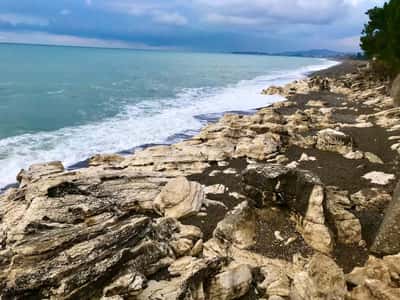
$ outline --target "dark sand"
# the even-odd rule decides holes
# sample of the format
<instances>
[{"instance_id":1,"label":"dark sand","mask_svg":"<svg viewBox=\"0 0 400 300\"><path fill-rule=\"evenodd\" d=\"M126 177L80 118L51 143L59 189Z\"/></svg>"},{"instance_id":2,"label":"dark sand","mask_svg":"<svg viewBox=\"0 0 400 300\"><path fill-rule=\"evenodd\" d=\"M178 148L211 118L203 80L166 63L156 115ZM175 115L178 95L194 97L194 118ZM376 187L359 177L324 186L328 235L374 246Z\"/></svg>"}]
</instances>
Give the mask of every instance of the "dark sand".
<instances>
[{"instance_id":1,"label":"dark sand","mask_svg":"<svg viewBox=\"0 0 400 300\"><path fill-rule=\"evenodd\" d=\"M316 161L301 162L299 167L311 171L319 177L325 185L337 186L340 190L347 190L351 194L365 188L370 188L374 185L360 177L371 171L379 171L399 175L399 164L394 151L390 150L390 145L387 139L388 135L385 129L376 126L369 128L347 128L341 129L352 136L358 149L374 153L384 161L384 165L374 164L366 160L349 160L336 153L312 149L304 149L294 146L289 147L284 154L292 161L297 161L303 153L316 157ZM291 260L294 253L300 253L306 256L312 254L312 250L305 243L295 229L292 223L288 221L288 212L283 208L278 210L264 209L257 209L257 243L253 250L268 257ZM229 161L229 166L221 167L214 165L201 174L192 176L188 179L197 181L207 186L218 184L223 184L230 190L222 195L209 195L208 198L224 203L229 210L244 200L232 197L229 193L234 192L243 194L242 181L240 175L247 165L245 158ZM351 109L342 109L346 104L346 96L329 92L314 92L306 95L300 94L290 96L288 100L296 102L296 107L278 109L280 113L288 115L294 113L297 109L304 110L309 100L321 100L327 102L329 107L342 108L334 112L335 121L346 123L355 123L356 117L360 114L373 113L372 108L351 102ZM337 245L335 251L335 259L345 272L349 272L356 266L362 266L368 257L368 253L365 249L355 246ZM221 206L212 206L207 209L207 216L201 217L197 216L185 219L182 223L196 225L202 229L205 241L211 238L217 223L223 219L227 210ZM383 218L384 209L370 212L352 212L360 219L363 229L363 237L370 245ZM315 72L309 76L327 76L336 78L345 74L356 72L358 66L365 65L365 61L344 61L340 64L326 70ZM285 237L297 237L296 241L292 244L285 246L275 240L274 231L279 231ZM221 170L234 167L238 174L219 174L213 177L208 176L212 171ZM394 183L385 187L386 192L393 193Z\"/></svg>"}]
</instances>

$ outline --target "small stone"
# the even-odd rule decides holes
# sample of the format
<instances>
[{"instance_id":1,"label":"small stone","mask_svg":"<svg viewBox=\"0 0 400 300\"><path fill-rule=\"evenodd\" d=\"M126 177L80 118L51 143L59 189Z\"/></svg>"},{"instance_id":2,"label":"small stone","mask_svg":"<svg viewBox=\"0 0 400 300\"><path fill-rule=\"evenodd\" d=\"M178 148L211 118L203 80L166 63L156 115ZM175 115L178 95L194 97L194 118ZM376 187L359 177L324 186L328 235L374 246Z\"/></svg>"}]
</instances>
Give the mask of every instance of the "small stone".
<instances>
[{"instance_id":1,"label":"small stone","mask_svg":"<svg viewBox=\"0 0 400 300\"><path fill-rule=\"evenodd\" d=\"M224 194L226 189L226 187L224 185L220 184L215 184L217 185L207 186L204 188L204 192L207 194Z\"/></svg>"},{"instance_id":2,"label":"small stone","mask_svg":"<svg viewBox=\"0 0 400 300\"><path fill-rule=\"evenodd\" d=\"M191 250L190 256L191 255L192 256L196 256L200 255L203 251L203 240L201 239L199 239L195 244Z\"/></svg>"},{"instance_id":3,"label":"small stone","mask_svg":"<svg viewBox=\"0 0 400 300\"><path fill-rule=\"evenodd\" d=\"M224 169L223 174L231 175L234 174L237 174L237 171L236 170L232 168L229 168L225 170Z\"/></svg>"},{"instance_id":4,"label":"small stone","mask_svg":"<svg viewBox=\"0 0 400 300\"><path fill-rule=\"evenodd\" d=\"M303 153L300 158L299 160L300 162L305 161L314 161L318 160L315 158L317 157L309 156L305 153Z\"/></svg>"},{"instance_id":5,"label":"small stone","mask_svg":"<svg viewBox=\"0 0 400 300\"><path fill-rule=\"evenodd\" d=\"M243 199L247 198L245 196L240 194L236 192L233 192L229 193L229 196L234 198L237 199Z\"/></svg>"},{"instance_id":6,"label":"small stone","mask_svg":"<svg viewBox=\"0 0 400 300\"><path fill-rule=\"evenodd\" d=\"M371 163L380 164L384 164L384 162L376 155L370 152L365 152L365 154L364 155L366 159L368 159Z\"/></svg>"},{"instance_id":7,"label":"small stone","mask_svg":"<svg viewBox=\"0 0 400 300\"><path fill-rule=\"evenodd\" d=\"M286 246L290 245L291 244L297 240L297 237L291 237L283 244Z\"/></svg>"},{"instance_id":8,"label":"small stone","mask_svg":"<svg viewBox=\"0 0 400 300\"><path fill-rule=\"evenodd\" d=\"M179 240L170 242L170 244L174 251L178 258L179 257L183 256L189 253L193 246L193 242L191 240L184 238L180 239Z\"/></svg>"},{"instance_id":9,"label":"small stone","mask_svg":"<svg viewBox=\"0 0 400 300\"><path fill-rule=\"evenodd\" d=\"M295 161L292 162L286 165L286 168L292 169L296 169L299 165L299 163Z\"/></svg>"},{"instance_id":10,"label":"small stone","mask_svg":"<svg viewBox=\"0 0 400 300\"><path fill-rule=\"evenodd\" d=\"M210 177L214 177L222 173L220 170L213 170L213 171L209 173L209 175Z\"/></svg>"},{"instance_id":11,"label":"small stone","mask_svg":"<svg viewBox=\"0 0 400 300\"><path fill-rule=\"evenodd\" d=\"M364 155L361 151L351 151L347 153L344 156L346 159L357 160L363 159Z\"/></svg>"},{"instance_id":12,"label":"small stone","mask_svg":"<svg viewBox=\"0 0 400 300\"><path fill-rule=\"evenodd\" d=\"M374 171L364 175L362 178L363 178L370 181L371 183L381 185L385 185L389 184L389 182L395 179L395 176L392 174L387 174L382 172Z\"/></svg>"},{"instance_id":13,"label":"small stone","mask_svg":"<svg viewBox=\"0 0 400 300\"><path fill-rule=\"evenodd\" d=\"M400 140L400 136L393 136L389 137L389 139L390 141L395 140Z\"/></svg>"},{"instance_id":14,"label":"small stone","mask_svg":"<svg viewBox=\"0 0 400 300\"><path fill-rule=\"evenodd\" d=\"M225 167L229 165L229 162L225 161L220 161L216 164L220 167Z\"/></svg>"},{"instance_id":15,"label":"small stone","mask_svg":"<svg viewBox=\"0 0 400 300\"><path fill-rule=\"evenodd\" d=\"M307 102L306 106L313 107L323 107L327 105L326 101L316 100L311 100Z\"/></svg>"},{"instance_id":16,"label":"small stone","mask_svg":"<svg viewBox=\"0 0 400 300\"><path fill-rule=\"evenodd\" d=\"M285 240L282 236L280 231L275 231L274 234L275 238L280 241L284 241Z\"/></svg>"}]
</instances>

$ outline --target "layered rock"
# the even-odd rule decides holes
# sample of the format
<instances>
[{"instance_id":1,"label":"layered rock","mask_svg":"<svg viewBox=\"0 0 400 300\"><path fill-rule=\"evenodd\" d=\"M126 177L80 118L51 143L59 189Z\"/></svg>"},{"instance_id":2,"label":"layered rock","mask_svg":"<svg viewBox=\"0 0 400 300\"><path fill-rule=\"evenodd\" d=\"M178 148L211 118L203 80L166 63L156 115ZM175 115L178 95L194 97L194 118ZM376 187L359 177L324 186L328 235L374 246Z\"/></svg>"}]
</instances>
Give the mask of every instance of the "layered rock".
<instances>
[{"instance_id":1,"label":"layered rock","mask_svg":"<svg viewBox=\"0 0 400 300\"><path fill-rule=\"evenodd\" d=\"M399 269L398 186L391 201L394 181L399 175L396 161L400 148L400 109L393 107L393 99L386 95L387 83L372 78L364 71L333 78L316 77L292 83L284 87L271 87L265 93L286 95L290 100L276 103L251 115L227 114L217 122L208 125L195 137L173 145L159 146L138 150L132 156L97 155L89 159L87 168L68 172L59 162L38 164L20 172L18 179L19 185L0 196L0 297L6 299L231 299L399 299ZM358 132L372 128L382 137L382 146L392 148L389 153L368 147L371 142L359 141ZM338 174L335 183L331 179L343 165L348 169ZM365 259L371 252L384 257Z\"/></svg>"},{"instance_id":2,"label":"layered rock","mask_svg":"<svg viewBox=\"0 0 400 300\"><path fill-rule=\"evenodd\" d=\"M398 75L395 79L392 84L391 92L391 96L392 96L397 106L399 106L400 104L400 75Z\"/></svg>"}]
</instances>

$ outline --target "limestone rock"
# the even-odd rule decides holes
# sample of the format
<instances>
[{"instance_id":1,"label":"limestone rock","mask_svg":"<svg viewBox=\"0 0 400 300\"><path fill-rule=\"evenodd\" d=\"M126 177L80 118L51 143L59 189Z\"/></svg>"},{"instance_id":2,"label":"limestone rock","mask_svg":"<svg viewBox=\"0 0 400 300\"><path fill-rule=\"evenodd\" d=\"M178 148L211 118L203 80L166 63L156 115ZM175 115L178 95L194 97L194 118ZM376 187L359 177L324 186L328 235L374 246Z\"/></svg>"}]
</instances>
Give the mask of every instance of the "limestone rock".
<instances>
[{"instance_id":1,"label":"limestone rock","mask_svg":"<svg viewBox=\"0 0 400 300\"><path fill-rule=\"evenodd\" d=\"M347 153L343 156L347 159L358 160L360 160L364 158L364 153L363 153L360 151L351 151Z\"/></svg>"},{"instance_id":2,"label":"limestone rock","mask_svg":"<svg viewBox=\"0 0 400 300\"><path fill-rule=\"evenodd\" d=\"M376 155L370 152L365 152L364 154L365 158L369 160L371 163L380 164L384 164L384 163L381 158L380 158Z\"/></svg>"},{"instance_id":3,"label":"limestone rock","mask_svg":"<svg viewBox=\"0 0 400 300\"><path fill-rule=\"evenodd\" d=\"M315 185L311 191L308 201L308 207L305 216L297 226L298 231L301 233L305 241L313 248L323 253L328 254L332 252L334 243L333 238L329 229L325 224L324 205L325 198L324 193L323 187L319 185Z\"/></svg>"},{"instance_id":4,"label":"limestone rock","mask_svg":"<svg viewBox=\"0 0 400 300\"><path fill-rule=\"evenodd\" d=\"M216 275L214 279L211 281L209 293L209 299L222 300L228 300L237 299L245 295L248 291L250 287L252 280L252 272L251 268L247 265L238 265L227 269L223 272Z\"/></svg>"},{"instance_id":5,"label":"limestone rock","mask_svg":"<svg viewBox=\"0 0 400 300\"><path fill-rule=\"evenodd\" d=\"M380 259L370 256L365 266L355 268L350 274L346 275L346 280L355 287L350 293L349 291L348 299L355 300L359 300L370 299L374 300L387 299L392 300L399 299L400 295L400 286L398 280L400 273L400 255L384 256L383 259Z\"/></svg>"},{"instance_id":6,"label":"limestone rock","mask_svg":"<svg viewBox=\"0 0 400 300\"><path fill-rule=\"evenodd\" d=\"M303 153L300 158L299 161L299 162L308 161L316 161L316 158L312 156L309 156L305 153Z\"/></svg>"},{"instance_id":7,"label":"limestone rock","mask_svg":"<svg viewBox=\"0 0 400 300\"><path fill-rule=\"evenodd\" d=\"M370 188L372 189L365 188L355 193L350 196L352 205L354 205L357 211L371 210L380 212L392 201L392 196L386 191L381 188Z\"/></svg>"},{"instance_id":8,"label":"limestone rock","mask_svg":"<svg viewBox=\"0 0 400 300\"><path fill-rule=\"evenodd\" d=\"M123 162L125 158L120 155L114 154L99 154L90 158L88 163L90 167L91 166L114 166L119 164Z\"/></svg>"},{"instance_id":9,"label":"limestone rock","mask_svg":"<svg viewBox=\"0 0 400 300\"><path fill-rule=\"evenodd\" d=\"M205 193L208 194L224 194L227 189L224 185L220 184L216 184L214 185L205 187L204 190Z\"/></svg>"},{"instance_id":10,"label":"limestone rock","mask_svg":"<svg viewBox=\"0 0 400 300\"><path fill-rule=\"evenodd\" d=\"M258 135L254 138L244 138L240 139L237 145L236 150L233 157L247 157L259 160L263 160L267 158L267 156L280 150L281 145L280 136L273 134L265 134L263 135Z\"/></svg>"},{"instance_id":11,"label":"limestone rock","mask_svg":"<svg viewBox=\"0 0 400 300\"><path fill-rule=\"evenodd\" d=\"M337 238L340 243L347 244L358 244L362 240L361 229L361 225L359 221L348 209L352 206L347 191L341 191L332 186L327 189L327 205L328 211L332 219L336 229L337 234Z\"/></svg>"},{"instance_id":12,"label":"limestone rock","mask_svg":"<svg viewBox=\"0 0 400 300\"><path fill-rule=\"evenodd\" d=\"M255 244L256 230L256 215L253 208L250 207L247 201L244 201L227 214L227 216L219 223L214 231L213 236L219 239L229 242L242 249L249 248Z\"/></svg>"},{"instance_id":13,"label":"limestone rock","mask_svg":"<svg viewBox=\"0 0 400 300\"><path fill-rule=\"evenodd\" d=\"M261 290L265 290L265 294L272 296L277 296L288 297L290 294L290 280L287 274L288 270L281 267L281 265L271 265L267 266L260 267L260 272L264 279L261 283L258 284L258 288Z\"/></svg>"},{"instance_id":14,"label":"limestone rock","mask_svg":"<svg viewBox=\"0 0 400 300\"><path fill-rule=\"evenodd\" d=\"M262 93L262 94L267 95L274 95L278 94L279 95L283 95L284 93L284 89L281 87L276 86L272 86L268 88L263 90Z\"/></svg>"},{"instance_id":15,"label":"limestone rock","mask_svg":"<svg viewBox=\"0 0 400 300\"><path fill-rule=\"evenodd\" d=\"M182 299L205 300L209 298L206 298L205 282L207 281L216 274L220 272L221 268L226 264L226 260L221 258L207 259L199 259L188 257L184 257L171 264L168 271L175 276L167 280L158 280L160 281L150 280L147 285L147 287L134 299L143 300L175 300Z\"/></svg>"},{"instance_id":16,"label":"limestone rock","mask_svg":"<svg viewBox=\"0 0 400 300\"><path fill-rule=\"evenodd\" d=\"M315 254L307 264L304 271L299 272L294 276L291 290L290 299L297 300L336 300L345 299L346 287L345 280L343 272L332 259L322 254Z\"/></svg>"},{"instance_id":17,"label":"limestone rock","mask_svg":"<svg viewBox=\"0 0 400 300\"><path fill-rule=\"evenodd\" d=\"M400 216L400 183L398 183L393 195L393 199L387 208L385 216L371 249L375 253L382 255L395 254L400 252L400 222L399 224Z\"/></svg>"},{"instance_id":18,"label":"limestone rock","mask_svg":"<svg viewBox=\"0 0 400 300\"><path fill-rule=\"evenodd\" d=\"M396 105L399 106L400 104L400 73L396 78L392 84L391 92L391 96L392 96Z\"/></svg>"},{"instance_id":19,"label":"limestone rock","mask_svg":"<svg viewBox=\"0 0 400 300\"><path fill-rule=\"evenodd\" d=\"M41 164L37 164L31 165L27 171L23 170L21 170L17 177L18 182L20 182L21 187L25 186L27 184L32 181L34 181L46 176L53 174L61 173L64 171L64 167L61 162L57 161L46 163Z\"/></svg>"},{"instance_id":20,"label":"limestone rock","mask_svg":"<svg viewBox=\"0 0 400 300\"><path fill-rule=\"evenodd\" d=\"M316 147L321 150L337 152L342 154L346 154L348 152L352 151L353 147L353 141L351 137L340 131L335 130L331 129L325 129L318 132L317 137L317 142Z\"/></svg>"},{"instance_id":21,"label":"limestone rock","mask_svg":"<svg viewBox=\"0 0 400 300\"><path fill-rule=\"evenodd\" d=\"M121 296L126 296L133 297L137 295L144 287L146 279L143 275L135 272L132 272L119 277L115 281L105 288L103 293L104 297Z\"/></svg>"},{"instance_id":22,"label":"limestone rock","mask_svg":"<svg viewBox=\"0 0 400 300\"><path fill-rule=\"evenodd\" d=\"M389 182L395 179L395 176L392 174L387 174L382 172L374 171L366 174L361 178L363 178L370 181L371 183L379 185L385 185L389 184Z\"/></svg>"},{"instance_id":23,"label":"limestone rock","mask_svg":"<svg viewBox=\"0 0 400 300\"><path fill-rule=\"evenodd\" d=\"M167 217L177 218L177 219L191 215L199 212L205 198L204 190L202 186L195 182L189 182L185 177L179 177L168 182L154 201L154 208L159 212Z\"/></svg>"}]
</instances>

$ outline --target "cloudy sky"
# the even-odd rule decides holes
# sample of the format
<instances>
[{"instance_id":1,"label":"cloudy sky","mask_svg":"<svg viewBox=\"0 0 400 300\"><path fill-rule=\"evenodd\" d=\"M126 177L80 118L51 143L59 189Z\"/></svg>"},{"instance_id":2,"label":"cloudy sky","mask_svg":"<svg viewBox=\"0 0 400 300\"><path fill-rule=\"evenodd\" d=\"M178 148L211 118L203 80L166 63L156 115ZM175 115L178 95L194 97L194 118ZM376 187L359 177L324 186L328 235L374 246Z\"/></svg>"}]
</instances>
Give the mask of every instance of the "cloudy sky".
<instances>
[{"instance_id":1,"label":"cloudy sky","mask_svg":"<svg viewBox=\"0 0 400 300\"><path fill-rule=\"evenodd\" d=\"M358 51L358 41L362 26L366 20L365 11L374 6L383 4L385 0L0 0L0 42L13 42L113 47L127 47L151 49L170 49L208 51L270 51L301 50L315 48L326 48L345 51Z\"/></svg>"}]
</instances>

